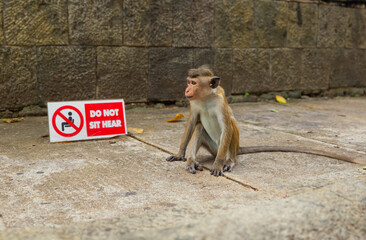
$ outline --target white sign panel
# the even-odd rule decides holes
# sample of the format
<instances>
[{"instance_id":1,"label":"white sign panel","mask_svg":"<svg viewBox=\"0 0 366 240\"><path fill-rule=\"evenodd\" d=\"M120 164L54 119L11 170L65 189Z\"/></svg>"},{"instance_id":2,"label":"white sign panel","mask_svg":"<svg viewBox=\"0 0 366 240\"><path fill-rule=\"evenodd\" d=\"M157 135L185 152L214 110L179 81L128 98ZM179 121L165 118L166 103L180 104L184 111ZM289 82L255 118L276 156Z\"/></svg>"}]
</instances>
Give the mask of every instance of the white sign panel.
<instances>
[{"instance_id":1,"label":"white sign panel","mask_svg":"<svg viewBox=\"0 0 366 240\"><path fill-rule=\"evenodd\" d=\"M81 101L63 102L48 102L48 114L50 138L51 142L71 141L93 139L114 137L114 136L127 134L127 127L126 123L124 101L122 99L118 100Z\"/></svg>"}]
</instances>

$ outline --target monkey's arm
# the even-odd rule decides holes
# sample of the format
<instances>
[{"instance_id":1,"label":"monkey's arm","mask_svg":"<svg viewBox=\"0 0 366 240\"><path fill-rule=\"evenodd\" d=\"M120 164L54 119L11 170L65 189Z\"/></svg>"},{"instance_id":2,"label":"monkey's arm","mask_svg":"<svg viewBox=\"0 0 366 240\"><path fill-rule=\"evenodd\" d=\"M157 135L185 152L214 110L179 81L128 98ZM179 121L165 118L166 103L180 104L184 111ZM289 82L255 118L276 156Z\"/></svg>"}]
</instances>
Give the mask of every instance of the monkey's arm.
<instances>
[{"instance_id":1,"label":"monkey's arm","mask_svg":"<svg viewBox=\"0 0 366 240\"><path fill-rule=\"evenodd\" d=\"M327 157L344 161L359 164L366 164L366 159L357 158L353 158L348 156L336 154L334 153L311 149L299 147L281 146L255 146L251 147L240 147L237 155L254 153L267 152L291 152L304 153Z\"/></svg>"},{"instance_id":2,"label":"monkey's arm","mask_svg":"<svg viewBox=\"0 0 366 240\"><path fill-rule=\"evenodd\" d=\"M180 148L178 154L170 156L165 160L167 161L185 161L185 155L186 149L190 139L191 139L194 129L197 123L198 118L198 114L192 113L191 113L188 120L186 125L184 134L182 139L181 142Z\"/></svg>"}]
</instances>

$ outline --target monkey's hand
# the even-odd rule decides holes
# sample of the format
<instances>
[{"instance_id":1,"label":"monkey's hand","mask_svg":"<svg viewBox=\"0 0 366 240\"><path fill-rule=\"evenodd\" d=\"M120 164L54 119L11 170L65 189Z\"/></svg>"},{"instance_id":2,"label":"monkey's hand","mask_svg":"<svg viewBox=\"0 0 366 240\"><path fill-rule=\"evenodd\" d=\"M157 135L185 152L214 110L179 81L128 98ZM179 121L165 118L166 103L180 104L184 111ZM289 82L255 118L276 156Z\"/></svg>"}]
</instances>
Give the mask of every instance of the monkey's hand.
<instances>
[{"instance_id":1,"label":"monkey's hand","mask_svg":"<svg viewBox=\"0 0 366 240\"><path fill-rule=\"evenodd\" d=\"M186 161L186 160L183 155L178 156L172 155L170 156L165 160L170 162L177 161Z\"/></svg>"}]
</instances>

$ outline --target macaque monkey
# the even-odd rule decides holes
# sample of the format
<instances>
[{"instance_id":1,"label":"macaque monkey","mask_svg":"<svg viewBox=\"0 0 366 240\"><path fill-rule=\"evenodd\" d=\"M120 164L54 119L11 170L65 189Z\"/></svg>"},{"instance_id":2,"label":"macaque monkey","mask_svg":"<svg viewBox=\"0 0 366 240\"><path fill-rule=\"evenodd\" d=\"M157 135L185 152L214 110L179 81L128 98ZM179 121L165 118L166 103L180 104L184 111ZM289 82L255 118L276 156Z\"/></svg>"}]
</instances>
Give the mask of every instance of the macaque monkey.
<instances>
[{"instance_id":1,"label":"macaque monkey","mask_svg":"<svg viewBox=\"0 0 366 240\"><path fill-rule=\"evenodd\" d=\"M219 84L221 79L214 75L210 69L206 66L202 66L197 69L192 69L188 71L187 86L185 93L186 98L190 101L190 113L178 154L170 156L165 160L170 161L185 161L187 157L186 170L194 174L198 170L203 170L202 165L196 161L196 156L199 149L202 146L208 150L215 158L214 162L211 168L211 175L218 176L222 176L224 171L231 171L237 162L236 155L243 154L263 152L291 152L308 153L342 160L355 163L354 160L348 157L316 150L294 147L270 146L246 147L239 147L239 131L232 111L226 99L224 89Z\"/></svg>"}]
</instances>

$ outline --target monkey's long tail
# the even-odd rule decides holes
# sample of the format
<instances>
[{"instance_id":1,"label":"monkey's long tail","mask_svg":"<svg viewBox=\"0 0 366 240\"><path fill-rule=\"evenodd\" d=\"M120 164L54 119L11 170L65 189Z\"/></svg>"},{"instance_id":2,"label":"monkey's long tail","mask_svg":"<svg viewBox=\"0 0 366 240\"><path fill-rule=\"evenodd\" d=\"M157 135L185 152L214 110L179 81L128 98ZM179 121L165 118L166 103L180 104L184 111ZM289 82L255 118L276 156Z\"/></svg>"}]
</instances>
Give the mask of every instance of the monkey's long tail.
<instances>
[{"instance_id":1,"label":"monkey's long tail","mask_svg":"<svg viewBox=\"0 0 366 240\"><path fill-rule=\"evenodd\" d=\"M366 161L365 157L361 158L362 157L351 157L334 153L326 152L321 150L317 150L305 148L295 147L285 146L287 147L279 146L256 146L252 147L240 147L238 153L238 155L245 154L257 153L266 152L292 152L303 153L321 156L340 160L353 163L360 164L366 164Z\"/></svg>"}]
</instances>

